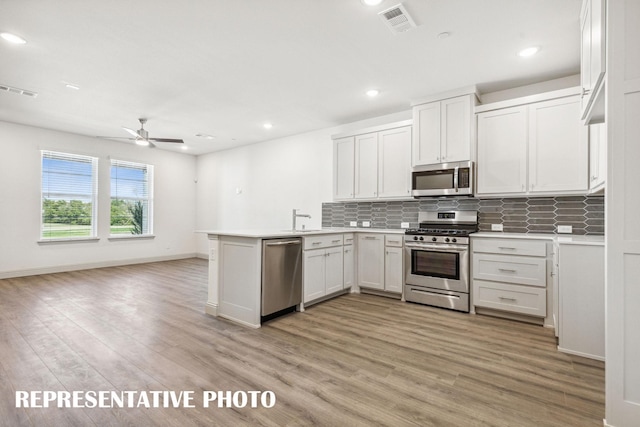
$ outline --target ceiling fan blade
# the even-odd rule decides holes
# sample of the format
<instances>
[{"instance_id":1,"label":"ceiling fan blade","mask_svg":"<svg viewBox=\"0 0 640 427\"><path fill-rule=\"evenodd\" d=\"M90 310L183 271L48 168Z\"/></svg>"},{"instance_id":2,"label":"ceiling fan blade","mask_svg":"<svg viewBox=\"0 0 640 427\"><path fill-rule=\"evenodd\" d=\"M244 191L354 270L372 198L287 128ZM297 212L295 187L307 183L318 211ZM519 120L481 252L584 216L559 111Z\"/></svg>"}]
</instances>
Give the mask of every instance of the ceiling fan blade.
<instances>
[{"instance_id":1,"label":"ceiling fan blade","mask_svg":"<svg viewBox=\"0 0 640 427\"><path fill-rule=\"evenodd\" d=\"M175 143L183 143L185 142L181 139L163 138L149 138L150 141L160 142Z\"/></svg>"},{"instance_id":2,"label":"ceiling fan blade","mask_svg":"<svg viewBox=\"0 0 640 427\"><path fill-rule=\"evenodd\" d=\"M107 136L96 136L96 138L109 139L118 139L131 140L135 140L135 138L125 137Z\"/></svg>"},{"instance_id":3,"label":"ceiling fan blade","mask_svg":"<svg viewBox=\"0 0 640 427\"><path fill-rule=\"evenodd\" d=\"M139 138L140 136L137 131L131 129L126 127L122 127L122 129L129 133L136 138Z\"/></svg>"}]
</instances>

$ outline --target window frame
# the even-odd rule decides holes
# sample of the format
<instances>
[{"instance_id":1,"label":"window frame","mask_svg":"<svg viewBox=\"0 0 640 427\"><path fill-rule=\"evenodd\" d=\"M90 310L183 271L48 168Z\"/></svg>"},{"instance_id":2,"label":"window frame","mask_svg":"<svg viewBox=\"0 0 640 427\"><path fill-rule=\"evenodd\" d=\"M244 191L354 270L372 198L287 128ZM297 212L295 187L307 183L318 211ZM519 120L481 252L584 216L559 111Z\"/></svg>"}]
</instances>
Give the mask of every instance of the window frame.
<instances>
[{"instance_id":1,"label":"window frame","mask_svg":"<svg viewBox=\"0 0 640 427\"><path fill-rule=\"evenodd\" d=\"M99 158L94 156L83 154L71 153L54 150L40 149L40 222L39 243L56 242L82 241L99 240L98 235L98 172ZM45 159L54 159L70 161L74 161L91 165L91 182L90 186L91 190L90 201L91 205L90 228L90 232L88 236L63 237L45 237L44 235L47 230L45 226L44 215L44 207L45 195L56 194L59 196L68 196L71 198L79 196L84 197L86 194L76 193L54 193L48 192L49 188L45 189L44 185L45 173L51 173L45 170L44 163ZM62 197L61 200L66 200Z\"/></svg>"},{"instance_id":2,"label":"window frame","mask_svg":"<svg viewBox=\"0 0 640 427\"><path fill-rule=\"evenodd\" d=\"M109 185L110 189L109 194L109 239L130 239L153 238L154 224L154 165L151 164L113 158L109 158ZM139 234L112 234L111 223L112 219L111 214L111 204L115 198L116 200L139 201L146 201L147 205L147 212L146 216L147 220L146 232ZM144 181L146 186L146 197L118 197L113 195L113 180L114 178L112 174L114 167L126 167L134 169L144 170L146 174L146 180Z\"/></svg>"}]
</instances>

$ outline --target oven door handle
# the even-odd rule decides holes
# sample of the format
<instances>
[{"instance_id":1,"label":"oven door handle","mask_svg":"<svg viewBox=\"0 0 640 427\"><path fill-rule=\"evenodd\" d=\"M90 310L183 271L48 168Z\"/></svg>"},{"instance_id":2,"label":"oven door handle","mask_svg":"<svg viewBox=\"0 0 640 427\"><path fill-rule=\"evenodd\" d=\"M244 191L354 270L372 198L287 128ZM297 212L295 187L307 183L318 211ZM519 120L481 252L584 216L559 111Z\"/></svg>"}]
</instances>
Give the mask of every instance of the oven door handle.
<instances>
[{"instance_id":1,"label":"oven door handle","mask_svg":"<svg viewBox=\"0 0 640 427\"><path fill-rule=\"evenodd\" d=\"M414 245L405 243L405 247L411 249L436 251L439 252L452 252L450 251L459 252L466 252L469 248L465 246L438 245Z\"/></svg>"}]
</instances>

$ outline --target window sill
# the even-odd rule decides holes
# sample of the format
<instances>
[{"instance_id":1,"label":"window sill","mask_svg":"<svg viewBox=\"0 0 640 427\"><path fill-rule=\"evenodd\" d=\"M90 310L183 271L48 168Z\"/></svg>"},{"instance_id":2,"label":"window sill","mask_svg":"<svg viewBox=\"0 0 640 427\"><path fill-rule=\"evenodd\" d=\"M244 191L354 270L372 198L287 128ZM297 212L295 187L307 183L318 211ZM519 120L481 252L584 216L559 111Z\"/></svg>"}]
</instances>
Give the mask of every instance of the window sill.
<instances>
[{"instance_id":1,"label":"window sill","mask_svg":"<svg viewBox=\"0 0 640 427\"><path fill-rule=\"evenodd\" d=\"M37 241L38 244L55 244L76 243L80 243L97 242L101 239L98 237L80 237L78 238L62 238L42 239Z\"/></svg>"},{"instance_id":2,"label":"window sill","mask_svg":"<svg viewBox=\"0 0 640 427\"><path fill-rule=\"evenodd\" d=\"M148 234L144 235L121 235L123 236L116 235L112 235L108 237L109 242L110 241L127 240L150 239L154 239L155 235L151 234Z\"/></svg>"}]
</instances>

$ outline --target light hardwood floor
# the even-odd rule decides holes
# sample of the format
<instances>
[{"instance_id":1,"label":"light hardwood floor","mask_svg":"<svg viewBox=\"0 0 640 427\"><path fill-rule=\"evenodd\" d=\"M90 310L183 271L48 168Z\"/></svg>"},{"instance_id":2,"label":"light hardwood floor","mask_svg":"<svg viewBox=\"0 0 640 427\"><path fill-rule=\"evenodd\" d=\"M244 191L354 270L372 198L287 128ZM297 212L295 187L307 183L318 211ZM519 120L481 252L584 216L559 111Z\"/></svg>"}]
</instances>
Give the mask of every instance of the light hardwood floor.
<instances>
[{"instance_id":1,"label":"light hardwood floor","mask_svg":"<svg viewBox=\"0 0 640 427\"><path fill-rule=\"evenodd\" d=\"M0 424L9 426L160 425L189 426L289 425L364 426L601 426L604 413L604 364L558 352L551 329L483 316L475 316L368 295L348 295L272 320L256 331L205 315L207 262L199 259L184 260L0 280ZM127 390L140 391L155 390L196 391L195 408L111 409L15 409L15 390ZM254 409L203 408L200 396L203 390L272 390L278 398L275 407Z\"/></svg>"}]
</instances>

